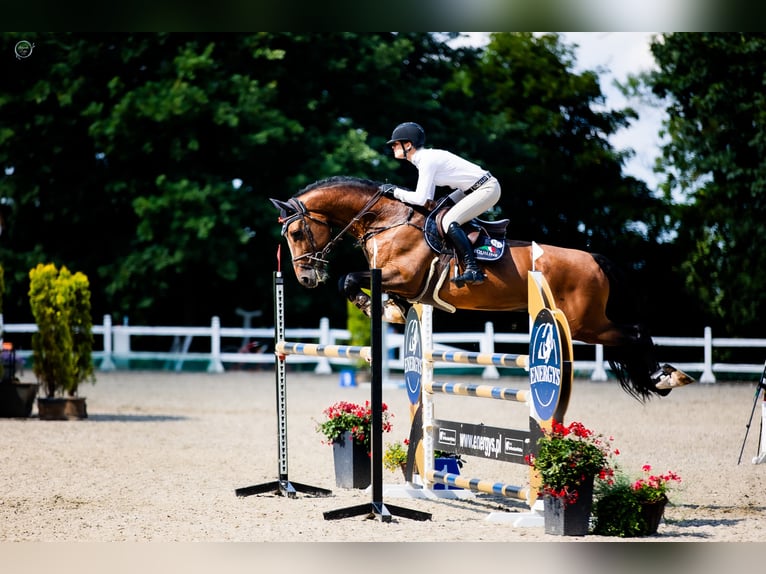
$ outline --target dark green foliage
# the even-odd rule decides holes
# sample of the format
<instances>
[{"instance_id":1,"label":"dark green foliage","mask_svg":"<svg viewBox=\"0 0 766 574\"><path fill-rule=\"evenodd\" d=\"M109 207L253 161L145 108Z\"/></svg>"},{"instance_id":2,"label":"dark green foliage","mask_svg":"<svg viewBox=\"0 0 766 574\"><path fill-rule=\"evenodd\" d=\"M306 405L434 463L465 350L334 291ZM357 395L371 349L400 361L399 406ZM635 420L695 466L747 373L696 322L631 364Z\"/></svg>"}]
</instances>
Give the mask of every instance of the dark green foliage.
<instances>
[{"instance_id":1,"label":"dark green foliage","mask_svg":"<svg viewBox=\"0 0 766 574\"><path fill-rule=\"evenodd\" d=\"M614 481L611 485L606 481L596 481L595 499L592 512L595 519L593 530L594 534L605 536L632 537L639 536L644 533L646 526L641 516L641 505L629 479L624 475L618 474L614 476Z\"/></svg>"},{"instance_id":2,"label":"dark green foliage","mask_svg":"<svg viewBox=\"0 0 766 574\"><path fill-rule=\"evenodd\" d=\"M7 273L6 321L26 322L27 270L44 260L79 269L90 278L95 316L111 313L114 320L145 324L208 324L214 314L225 324L238 324L237 307L263 310L263 318L271 317L271 278L281 231L268 197L287 198L312 181L343 173L413 187L418 174L412 164L394 161L384 144L396 124L415 120L426 126L427 146L444 147L480 163L500 178L504 193L492 217L511 217L511 237L603 251L634 271L653 290L652 261L662 260L662 271L674 265L657 241L669 209L640 182L620 175L625 156L611 148L607 138L634 118L632 110L598 110L603 98L595 72L574 74L572 52L553 34L497 33L485 49L449 47L449 35L429 33L134 33L128 34L40 33L0 35L6 47L24 38L37 46L31 57L5 65L0 101L0 195L12 201L0 241L0 258ZM333 281L312 291L290 287L292 322L309 325L328 315L335 324L345 321L345 304ZM366 265L358 249L343 241L331 255L332 279Z\"/></svg>"},{"instance_id":3,"label":"dark green foliage","mask_svg":"<svg viewBox=\"0 0 766 574\"><path fill-rule=\"evenodd\" d=\"M659 70L644 77L645 84L662 100L668 114L666 128L668 137L657 167L665 177L663 189L667 199L674 199L676 203L669 212L681 258L677 269L686 289L720 335L758 336L762 334L761 318L766 311L766 253L758 240L766 236L766 96L763 89L766 35L762 33L675 33L662 35L651 46Z\"/></svg>"}]
</instances>

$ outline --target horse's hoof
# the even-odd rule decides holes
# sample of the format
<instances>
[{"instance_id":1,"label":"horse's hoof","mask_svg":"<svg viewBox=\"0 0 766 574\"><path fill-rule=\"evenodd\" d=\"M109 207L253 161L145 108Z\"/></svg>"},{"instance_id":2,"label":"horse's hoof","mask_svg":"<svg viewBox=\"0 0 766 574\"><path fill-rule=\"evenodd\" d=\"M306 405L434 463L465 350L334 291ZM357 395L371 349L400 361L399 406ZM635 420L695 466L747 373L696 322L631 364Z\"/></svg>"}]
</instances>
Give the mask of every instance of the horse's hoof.
<instances>
[{"instance_id":1,"label":"horse's hoof","mask_svg":"<svg viewBox=\"0 0 766 574\"><path fill-rule=\"evenodd\" d=\"M652 380L655 381L655 388L659 390L671 389L683 386L695 382L694 379L685 373L668 364L665 364L656 372L651 376Z\"/></svg>"}]
</instances>

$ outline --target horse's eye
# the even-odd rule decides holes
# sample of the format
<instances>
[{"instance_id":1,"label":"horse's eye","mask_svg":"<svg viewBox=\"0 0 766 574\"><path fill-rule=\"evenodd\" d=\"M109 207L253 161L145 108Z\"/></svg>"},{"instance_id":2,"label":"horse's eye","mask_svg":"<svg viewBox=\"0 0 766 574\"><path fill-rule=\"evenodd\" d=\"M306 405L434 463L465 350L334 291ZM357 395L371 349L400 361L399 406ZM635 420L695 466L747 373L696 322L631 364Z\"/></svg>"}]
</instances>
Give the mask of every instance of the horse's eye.
<instances>
[{"instance_id":1,"label":"horse's eye","mask_svg":"<svg viewBox=\"0 0 766 574\"><path fill-rule=\"evenodd\" d=\"M303 229L299 227L294 230L290 232L290 236L293 241L299 241L303 239L304 238L304 234Z\"/></svg>"}]
</instances>

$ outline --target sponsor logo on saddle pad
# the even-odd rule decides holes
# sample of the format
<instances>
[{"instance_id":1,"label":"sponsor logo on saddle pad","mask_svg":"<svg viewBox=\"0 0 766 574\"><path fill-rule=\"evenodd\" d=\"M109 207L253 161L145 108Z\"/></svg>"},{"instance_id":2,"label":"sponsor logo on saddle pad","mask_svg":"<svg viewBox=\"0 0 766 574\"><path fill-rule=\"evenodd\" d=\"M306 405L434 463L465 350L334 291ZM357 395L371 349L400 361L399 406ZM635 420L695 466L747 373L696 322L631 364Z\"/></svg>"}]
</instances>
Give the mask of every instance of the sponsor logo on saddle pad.
<instances>
[{"instance_id":1,"label":"sponsor logo on saddle pad","mask_svg":"<svg viewBox=\"0 0 766 574\"><path fill-rule=\"evenodd\" d=\"M530 383L534 411L540 421L550 420L554 414L559 401L562 373L562 356L561 341L558 326L550 311L543 308L538 314L533 325L530 343L530 355L529 359Z\"/></svg>"},{"instance_id":2,"label":"sponsor logo on saddle pad","mask_svg":"<svg viewBox=\"0 0 766 574\"><path fill-rule=\"evenodd\" d=\"M417 312L415 308L411 308L407 313L404 337L404 377L410 403L414 405L419 403L420 399L422 367L423 356L420 325L420 320Z\"/></svg>"}]
</instances>

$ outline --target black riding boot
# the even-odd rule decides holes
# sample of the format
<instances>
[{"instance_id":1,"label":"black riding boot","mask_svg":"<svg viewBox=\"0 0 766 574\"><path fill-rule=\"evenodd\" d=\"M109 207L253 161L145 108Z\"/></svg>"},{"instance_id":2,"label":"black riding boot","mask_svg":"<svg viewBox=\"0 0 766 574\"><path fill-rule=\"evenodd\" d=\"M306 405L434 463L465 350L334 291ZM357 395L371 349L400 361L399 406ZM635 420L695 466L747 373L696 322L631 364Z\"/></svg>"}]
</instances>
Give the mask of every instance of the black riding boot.
<instances>
[{"instance_id":1,"label":"black riding boot","mask_svg":"<svg viewBox=\"0 0 766 574\"><path fill-rule=\"evenodd\" d=\"M457 222L452 222L448 228L447 233L464 265L465 269L463 274L451 279L459 288L466 284L479 284L483 282L485 277L477 263L470 242L465 233Z\"/></svg>"}]
</instances>

